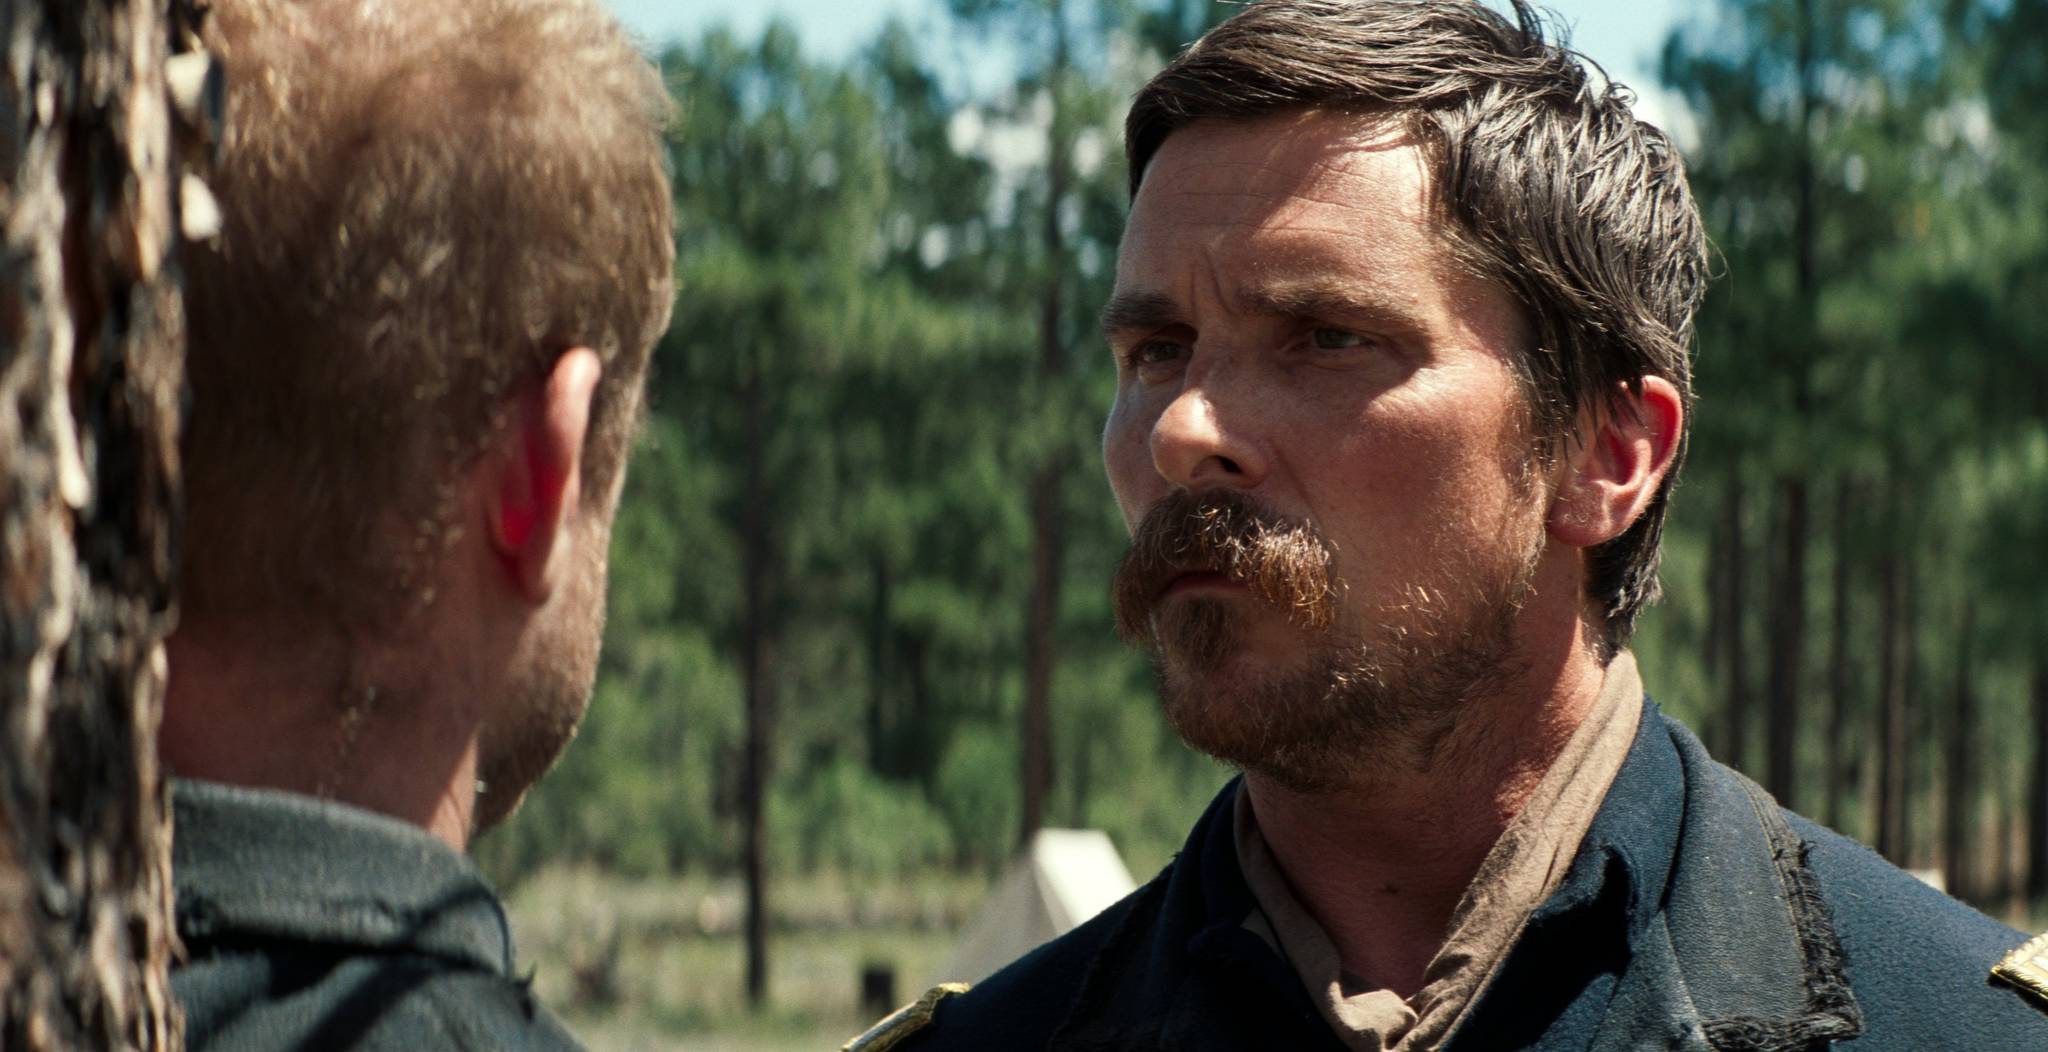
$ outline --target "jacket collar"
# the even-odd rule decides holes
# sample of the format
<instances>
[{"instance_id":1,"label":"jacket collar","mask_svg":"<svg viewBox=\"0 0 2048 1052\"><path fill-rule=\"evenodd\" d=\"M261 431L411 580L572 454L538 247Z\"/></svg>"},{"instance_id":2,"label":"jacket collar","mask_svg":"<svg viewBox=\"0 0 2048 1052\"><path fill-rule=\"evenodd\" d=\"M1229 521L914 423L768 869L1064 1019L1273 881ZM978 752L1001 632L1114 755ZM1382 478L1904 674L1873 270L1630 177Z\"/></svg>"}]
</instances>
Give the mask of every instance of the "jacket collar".
<instances>
[{"instance_id":1,"label":"jacket collar","mask_svg":"<svg viewBox=\"0 0 2048 1052\"><path fill-rule=\"evenodd\" d=\"M1861 1017L1842 971L1842 956L1805 858L1805 848L1770 798L1746 779L1711 760L1695 738L1647 700L1635 740L1562 884L1532 915L1522 937L1449 1046L1454 1049L1534 1046L1620 1052L1648 1047L1726 1052L1794 1052L1822 1040L1845 1040L1861 1031ZM1299 1047L1339 1047L1286 963L1241 924L1254 902L1237 865L1229 820L1240 781L1231 781L1197 822L1176 862L1139 892L1092 965L1053 1049L1229 1048L1233 1016L1256 1015L1264 1025L1293 1027Z\"/></svg>"},{"instance_id":2,"label":"jacket collar","mask_svg":"<svg viewBox=\"0 0 2048 1052\"><path fill-rule=\"evenodd\" d=\"M1238 867L1231 818L1241 779L1226 784L1193 828L1176 861L1128 900L1128 908L1091 962L1076 997L1049 1045L1056 1052L1157 1049L1193 1052L1251 1047L1342 1048L1317 1014L1297 976L1260 937L1242 925L1255 903Z\"/></svg>"},{"instance_id":3,"label":"jacket collar","mask_svg":"<svg viewBox=\"0 0 2048 1052\"><path fill-rule=\"evenodd\" d=\"M1585 1037L1558 1045L1607 1052L1651 1048L1731 1052L1802 1052L1819 1042L1848 1040L1862 1031L1861 1016L1846 979L1842 953L1806 858L1806 846L1789 826L1775 801L1746 777L1712 760L1695 736L1647 702L1637 739L1561 888L1535 912L1517 947L1482 1006L1458 1047L1489 1047L1483 1035L1500 1029L1506 1017L1544 1008L1526 1003L1520 990L1541 987L1562 961L1591 960L1579 998L1554 1015L1583 1017L1564 1027Z\"/></svg>"},{"instance_id":4,"label":"jacket collar","mask_svg":"<svg viewBox=\"0 0 2048 1052\"><path fill-rule=\"evenodd\" d=\"M178 930L189 945L252 939L349 946L368 951L429 954L510 977L513 966L510 930L495 894L469 859L414 826L360 809L295 794L176 779L170 787L174 814L173 860Z\"/></svg>"},{"instance_id":5,"label":"jacket collar","mask_svg":"<svg viewBox=\"0 0 2048 1052\"><path fill-rule=\"evenodd\" d=\"M1686 993L1712 1046L1725 1052L1798 1052L1825 1041L1845 1041L1863 1032L1862 1016L1847 979L1845 958L1808 859L1809 845L1792 830L1777 802L1755 782L1711 760L1701 743L1681 725L1665 724L1684 771L1686 828L1670 875L1665 931L1686 982Z\"/></svg>"}]
</instances>

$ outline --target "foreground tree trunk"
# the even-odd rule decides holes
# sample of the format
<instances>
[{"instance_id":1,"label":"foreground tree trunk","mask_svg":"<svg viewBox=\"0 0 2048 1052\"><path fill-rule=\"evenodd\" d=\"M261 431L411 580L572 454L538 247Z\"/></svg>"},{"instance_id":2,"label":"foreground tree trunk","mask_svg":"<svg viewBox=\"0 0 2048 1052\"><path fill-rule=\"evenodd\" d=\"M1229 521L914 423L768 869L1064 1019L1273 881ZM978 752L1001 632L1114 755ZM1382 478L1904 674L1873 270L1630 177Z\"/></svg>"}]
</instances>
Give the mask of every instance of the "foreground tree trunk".
<instances>
[{"instance_id":1,"label":"foreground tree trunk","mask_svg":"<svg viewBox=\"0 0 2048 1052\"><path fill-rule=\"evenodd\" d=\"M0 1049L177 1049L179 1026L166 978L173 947L166 800L153 749L165 678L162 642L170 623L178 487L177 448L184 328L173 254L180 216L173 159L190 126L176 124L166 87L168 44L188 50L196 24L181 5L168 20L157 0L12 0L0 4L0 111L5 224L0 224L0 678ZM188 118L198 105L203 76L184 78Z\"/></svg>"}]
</instances>

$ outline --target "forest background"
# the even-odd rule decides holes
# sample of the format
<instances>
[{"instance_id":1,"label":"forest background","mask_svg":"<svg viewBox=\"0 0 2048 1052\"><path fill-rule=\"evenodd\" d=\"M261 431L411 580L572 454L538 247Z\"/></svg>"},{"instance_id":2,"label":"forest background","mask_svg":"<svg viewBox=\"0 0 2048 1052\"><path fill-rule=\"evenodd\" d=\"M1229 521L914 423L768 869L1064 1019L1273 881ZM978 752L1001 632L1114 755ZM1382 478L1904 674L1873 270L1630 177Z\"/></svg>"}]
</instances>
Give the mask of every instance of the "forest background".
<instances>
[{"instance_id":1,"label":"forest background","mask_svg":"<svg viewBox=\"0 0 2048 1052\"><path fill-rule=\"evenodd\" d=\"M783 20L743 33L711 27L653 47L673 92L679 295L615 537L608 634L596 698L580 738L515 819L476 845L490 874L512 892L515 924L542 988L596 1047L812 1047L861 1020L857 973L882 965L913 995L984 888L1040 825L1106 829L1141 882L1166 861L1228 770L1184 750L1158 716L1146 663L1113 639L1106 586L1124 539L1095 451L1114 369L1095 332L1127 201L1119 125L1130 93L1173 52L1234 8L1201 0L944 0L860 38L816 44ZM1645 618L1634 647L1657 700L1785 801L2020 924L2048 898L2048 108L2048 0L1719 0L1692 9L1630 8L1641 54L1599 55L1679 137L1720 261L1700 328L1695 436L1666 537L1665 600Z\"/></svg>"}]
</instances>

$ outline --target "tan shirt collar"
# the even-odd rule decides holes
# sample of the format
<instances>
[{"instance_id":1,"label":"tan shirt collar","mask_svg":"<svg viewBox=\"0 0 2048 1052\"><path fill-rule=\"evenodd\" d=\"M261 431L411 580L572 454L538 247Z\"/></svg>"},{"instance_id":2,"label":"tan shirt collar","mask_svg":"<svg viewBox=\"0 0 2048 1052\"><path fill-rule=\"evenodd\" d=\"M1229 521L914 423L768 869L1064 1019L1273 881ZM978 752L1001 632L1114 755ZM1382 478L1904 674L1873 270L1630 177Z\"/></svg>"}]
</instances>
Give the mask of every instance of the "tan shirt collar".
<instances>
[{"instance_id":1,"label":"tan shirt collar","mask_svg":"<svg viewBox=\"0 0 2048 1052\"><path fill-rule=\"evenodd\" d=\"M1625 651L1609 661L1597 701L1483 862L1452 917L1450 935L1425 972L1423 988L1410 1000L1384 989L1365 989L1360 981L1344 974L1334 942L1296 898L1261 835L1246 793L1240 791L1235 804L1234 833L1239 863L1257 906L1244 925L1264 937L1295 968L1332 1031L1354 1052L1429 1052L1441 1048L1493 977L1533 910L1557 888L1632 745L1642 712L1642 686L1633 655Z\"/></svg>"}]
</instances>

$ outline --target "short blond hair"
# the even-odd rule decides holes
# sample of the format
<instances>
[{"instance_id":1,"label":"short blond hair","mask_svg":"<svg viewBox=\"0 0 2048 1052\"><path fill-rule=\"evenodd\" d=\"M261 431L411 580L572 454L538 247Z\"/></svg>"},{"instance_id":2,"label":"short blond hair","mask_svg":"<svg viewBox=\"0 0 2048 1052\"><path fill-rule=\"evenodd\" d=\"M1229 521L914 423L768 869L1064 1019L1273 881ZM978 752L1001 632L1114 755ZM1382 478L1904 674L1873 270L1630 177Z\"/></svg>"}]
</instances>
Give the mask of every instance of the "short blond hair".
<instances>
[{"instance_id":1,"label":"short blond hair","mask_svg":"<svg viewBox=\"0 0 2048 1052\"><path fill-rule=\"evenodd\" d=\"M212 182L225 218L220 238L188 260L192 405L184 446L189 503L182 599L187 617L312 615L357 629L381 626L419 600L451 532L455 481L502 422L513 397L538 385L563 351L588 345L604 362L585 453L585 499L609 497L635 425L649 353L665 328L673 298L673 247L663 134L669 101L655 70L594 0L216 0L206 34L228 75L227 126Z\"/></svg>"}]
</instances>

